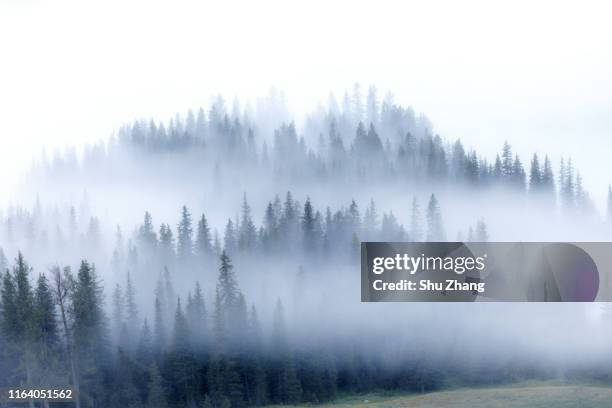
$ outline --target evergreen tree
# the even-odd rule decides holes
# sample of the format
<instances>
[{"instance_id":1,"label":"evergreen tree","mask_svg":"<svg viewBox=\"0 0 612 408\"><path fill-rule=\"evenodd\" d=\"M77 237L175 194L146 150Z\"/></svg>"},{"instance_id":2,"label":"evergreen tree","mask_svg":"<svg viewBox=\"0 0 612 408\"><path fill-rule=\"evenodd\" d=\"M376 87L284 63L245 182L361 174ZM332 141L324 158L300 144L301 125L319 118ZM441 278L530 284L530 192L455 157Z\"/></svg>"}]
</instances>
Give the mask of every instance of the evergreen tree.
<instances>
[{"instance_id":1,"label":"evergreen tree","mask_svg":"<svg viewBox=\"0 0 612 408\"><path fill-rule=\"evenodd\" d=\"M513 163L511 180L514 186L520 191L525 191L525 172L521 162L517 154Z\"/></svg>"},{"instance_id":2,"label":"evergreen tree","mask_svg":"<svg viewBox=\"0 0 612 408\"><path fill-rule=\"evenodd\" d=\"M161 224L159 233L160 239L160 253L162 260L165 264L171 264L174 258L174 239L172 231L168 224Z\"/></svg>"},{"instance_id":3,"label":"evergreen tree","mask_svg":"<svg viewBox=\"0 0 612 408\"><path fill-rule=\"evenodd\" d=\"M355 201L356 200L352 200L347 213L347 225L350 233L359 233L361 228L361 222L360 213L357 205Z\"/></svg>"},{"instance_id":4,"label":"evergreen tree","mask_svg":"<svg viewBox=\"0 0 612 408\"><path fill-rule=\"evenodd\" d=\"M95 270L87 261L82 260L72 294L72 310L74 343L78 358L78 373L81 385L81 398L89 405L98 405L106 396L102 381L103 377L102 373L108 362L107 355L107 338L105 328L105 319L102 302L102 288L96 277Z\"/></svg>"},{"instance_id":5,"label":"evergreen tree","mask_svg":"<svg viewBox=\"0 0 612 408\"><path fill-rule=\"evenodd\" d=\"M149 369L149 377L146 408L168 408L169 405L167 399L166 394L166 390L164 386L163 379L160 373L159 369L154 362Z\"/></svg>"},{"instance_id":6,"label":"evergreen tree","mask_svg":"<svg viewBox=\"0 0 612 408\"><path fill-rule=\"evenodd\" d=\"M201 353L203 352L206 345L206 329L207 314L203 294L199 282L196 283L190 307L188 307L187 315L188 323L192 330L192 338L195 350Z\"/></svg>"},{"instance_id":7,"label":"evergreen tree","mask_svg":"<svg viewBox=\"0 0 612 408\"><path fill-rule=\"evenodd\" d=\"M541 187L544 199L551 207L555 205L555 186L554 177L550 160L547 155L545 158L543 171L542 172Z\"/></svg>"},{"instance_id":8,"label":"evergreen tree","mask_svg":"<svg viewBox=\"0 0 612 408\"><path fill-rule=\"evenodd\" d=\"M175 351L185 351L189 350L189 342L190 334L188 323L184 313L182 309L180 297L179 296L177 304L174 322L174 328L173 332L174 338L173 345Z\"/></svg>"},{"instance_id":9,"label":"evergreen tree","mask_svg":"<svg viewBox=\"0 0 612 408\"><path fill-rule=\"evenodd\" d=\"M279 234L280 242L286 247L291 247L292 243L296 241L298 237L297 235L298 231L298 217L295 205L291 192L287 192L285 201L283 202L282 214L279 220Z\"/></svg>"},{"instance_id":10,"label":"evergreen tree","mask_svg":"<svg viewBox=\"0 0 612 408\"><path fill-rule=\"evenodd\" d=\"M2 317L0 321L3 327L0 334L4 335L7 349L5 351L12 359L13 364L6 376L11 379L11 383L19 383L33 385L34 379L34 361L36 347L35 343L37 334L35 330L36 314L33 291L29 279L31 269L19 251L12 273L8 271L4 274L1 305ZM28 406L34 407L33 401Z\"/></svg>"},{"instance_id":11,"label":"evergreen tree","mask_svg":"<svg viewBox=\"0 0 612 408\"><path fill-rule=\"evenodd\" d=\"M427 228L426 241L430 242L437 241L445 241L445 236L441 216L440 210L437 199L434 194L432 194L429 201L427 209Z\"/></svg>"},{"instance_id":12,"label":"evergreen tree","mask_svg":"<svg viewBox=\"0 0 612 408\"><path fill-rule=\"evenodd\" d=\"M501 174L503 178L507 180L511 180L512 176L514 173L514 167L513 156L511 147L506 140L503 147L501 161Z\"/></svg>"},{"instance_id":13,"label":"evergreen tree","mask_svg":"<svg viewBox=\"0 0 612 408\"><path fill-rule=\"evenodd\" d=\"M220 257L220 264L217 285L217 289L220 299L221 304L224 310L228 311L235 307L238 303L241 295L231 261L228 255L223 251Z\"/></svg>"},{"instance_id":14,"label":"evergreen tree","mask_svg":"<svg viewBox=\"0 0 612 408\"><path fill-rule=\"evenodd\" d=\"M181 220L178 225L177 230L178 231L177 238L177 256L180 262L184 265L188 264L193 254L192 227L191 215L186 206L183 206L181 213Z\"/></svg>"},{"instance_id":15,"label":"evergreen tree","mask_svg":"<svg viewBox=\"0 0 612 408\"><path fill-rule=\"evenodd\" d=\"M0 274L3 274L8 268L8 262L3 249L0 245Z\"/></svg>"},{"instance_id":16,"label":"evergreen tree","mask_svg":"<svg viewBox=\"0 0 612 408\"><path fill-rule=\"evenodd\" d=\"M133 339L136 338L136 330L139 321L135 289L132 283L130 272L128 270L126 280L125 300L126 308L126 322L128 325L128 332L132 340L129 345L133 348L135 345Z\"/></svg>"},{"instance_id":17,"label":"evergreen tree","mask_svg":"<svg viewBox=\"0 0 612 408\"><path fill-rule=\"evenodd\" d=\"M313 213L313 209L309 198L307 198L304 207L302 219L302 228L303 238L302 238L305 251L308 253L310 253L314 251L316 244L317 237L315 235L315 218Z\"/></svg>"},{"instance_id":18,"label":"evergreen tree","mask_svg":"<svg viewBox=\"0 0 612 408\"><path fill-rule=\"evenodd\" d=\"M423 232L420 207L417 199L415 195L413 198L412 205L410 223L410 237L413 242L420 242L423 238Z\"/></svg>"},{"instance_id":19,"label":"evergreen tree","mask_svg":"<svg viewBox=\"0 0 612 408\"><path fill-rule=\"evenodd\" d=\"M538 157L536 152L534 154L531 163L531 167L529 181L530 192L534 194L540 192L542 188L543 180L543 175L541 171Z\"/></svg>"},{"instance_id":20,"label":"evergreen tree","mask_svg":"<svg viewBox=\"0 0 612 408\"><path fill-rule=\"evenodd\" d=\"M157 236L155 232L151 216L149 212L147 211L144 216L144 220L143 224L139 227L138 237L141 244L143 248L147 251L155 251L157 244Z\"/></svg>"},{"instance_id":21,"label":"evergreen tree","mask_svg":"<svg viewBox=\"0 0 612 408\"><path fill-rule=\"evenodd\" d=\"M223 251L230 254L234 253L237 247L236 237L236 233L234 227L234 225L231 219L229 218L225 228L224 239L224 249Z\"/></svg>"},{"instance_id":22,"label":"evergreen tree","mask_svg":"<svg viewBox=\"0 0 612 408\"><path fill-rule=\"evenodd\" d=\"M268 399L268 393L266 375L263 365L262 359L261 328L255 307L253 304L249 317L248 335L250 340L250 345L248 359L248 370L246 374L246 380L248 388L248 404L259 406L264 405Z\"/></svg>"},{"instance_id":23,"label":"evergreen tree","mask_svg":"<svg viewBox=\"0 0 612 408\"><path fill-rule=\"evenodd\" d=\"M154 349L156 354L160 354L165 348L166 344L166 332L164 318L164 312L163 312L159 296L158 294L155 299L154 320Z\"/></svg>"},{"instance_id":24,"label":"evergreen tree","mask_svg":"<svg viewBox=\"0 0 612 408\"><path fill-rule=\"evenodd\" d=\"M202 258L213 255L212 254L213 247L212 249L211 235L207 220L203 213L198 223L197 237L196 242L196 253Z\"/></svg>"},{"instance_id":25,"label":"evergreen tree","mask_svg":"<svg viewBox=\"0 0 612 408\"><path fill-rule=\"evenodd\" d=\"M276 357L274 364L272 383L272 397L275 402L283 404L294 404L300 401L302 396L302 389L296 373L294 358L293 353L288 342L282 304L279 298L277 302L274 314L273 341L273 345Z\"/></svg>"},{"instance_id":26,"label":"evergreen tree","mask_svg":"<svg viewBox=\"0 0 612 408\"><path fill-rule=\"evenodd\" d=\"M125 299L121 287L118 283L114 289L112 297L113 305L112 315L113 325L113 329L116 341L121 345L124 346L127 344L122 341L122 331L126 330L125 321Z\"/></svg>"},{"instance_id":27,"label":"evergreen tree","mask_svg":"<svg viewBox=\"0 0 612 408\"><path fill-rule=\"evenodd\" d=\"M57 324L57 318L54 301L48 281L44 274L40 274L38 280L35 294L34 311L34 324L38 332L37 336L41 347L49 351L55 348L59 340Z\"/></svg>"},{"instance_id":28,"label":"evergreen tree","mask_svg":"<svg viewBox=\"0 0 612 408\"><path fill-rule=\"evenodd\" d=\"M145 318L142 328L136 354L140 363L143 363L148 365L151 361L154 354L153 340L152 336L151 329L147 320Z\"/></svg>"},{"instance_id":29,"label":"evergreen tree","mask_svg":"<svg viewBox=\"0 0 612 408\"><path fill-rule=\"evenodd\" d=\"M503 167L501 159L499 155L496 155L496 157L493 170L493 175L494 179L498 182L503 179Z\"/></svg>"},{"instance_id":30,"label":"evergreen tree","mask_svg":"<svg viewBox=\"0 0 612 408\"><path fill-rule=\"evenodd\" d=\"M243 197L242 212L242 217L240 225L239 241L238 244L239 248L244 251L250 251L254 249L256 242L257 234L256 229L251 217L251 211L250 207L247 201L246 192Z\"/></svg>"},{"instance_id":31,"label":"evergreen tree","mask_svg":"<svg viewBox=\"0 0 612 408\"><path fill-rule=\"evenodd\" d=\"M485 222L482 218L478 220L476 227L476 241L479 242L488 242L489 238L489 233L488 235L487 227Z\"/></svg>"},{"instance_id":32,"label":"evergreen tree","mask_svg":"<svg viewBox=\"0 0 612 408\"><path fill-rule=\"evenodd\" d=\"M378 216L375 204L373 199L371 199L369 207L365 210L363 221L363 227L364 239L369 240L373 240L377 229L378 229Z\"/></svg>"}]
</instances>

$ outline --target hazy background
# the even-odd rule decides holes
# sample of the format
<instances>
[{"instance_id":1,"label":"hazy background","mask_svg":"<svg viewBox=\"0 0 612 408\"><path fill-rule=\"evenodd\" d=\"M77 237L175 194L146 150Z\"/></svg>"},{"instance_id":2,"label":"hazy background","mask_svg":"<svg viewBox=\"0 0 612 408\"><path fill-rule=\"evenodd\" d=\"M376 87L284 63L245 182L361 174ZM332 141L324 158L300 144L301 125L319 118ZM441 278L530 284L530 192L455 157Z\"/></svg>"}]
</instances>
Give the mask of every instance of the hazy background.
<instances>
[{"instance_id":1,"label":"hazy background","mask_svg":"<svg viewBox=\"0 0 612 408\"><path fill-rule=\"evenodd\" d=\"M612 28L608 3L591 1L557 2L428 1L424 2L303 2L261 1L257 2L147 1L116 2L2 0L0 4L0 184L7 200L19 174L44 145L49 149L69 143L78 145L106 137L123 123L145 115L161 119L208 103L211 95L220 92L230 101L235 96L253 101L274 86L284 89L293 115L314 109L333 90L339 95L355 82L378 85L381 98L388 89L396 95L396 100L428 115L438 132L448 139L459 138L484 154L493 155L507 138L526 161L533 151L571 154L600 209L608 183L612 181L609 139L612 135Z\"/></svg>"}]
</instances>

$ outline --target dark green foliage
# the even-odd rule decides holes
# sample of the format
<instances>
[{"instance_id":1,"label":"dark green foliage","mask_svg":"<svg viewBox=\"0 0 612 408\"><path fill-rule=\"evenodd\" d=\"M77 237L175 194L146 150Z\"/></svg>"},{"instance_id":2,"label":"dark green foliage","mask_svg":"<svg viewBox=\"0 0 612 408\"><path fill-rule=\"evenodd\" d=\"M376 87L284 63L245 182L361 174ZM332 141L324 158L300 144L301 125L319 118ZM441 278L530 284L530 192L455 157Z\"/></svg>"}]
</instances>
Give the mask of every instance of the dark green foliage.
<instances>
[{"instance_id":1,"label":"dark green foliage","mask_svg":"<svg viewBox=\"0 0 612 408\"><path fill-rule=\"evenodd\" d=\"M309 198L308 197L304 205L304 209L302 219L302 226L304 249L308 252L314 251L318 237L315 234L316 229L315 224L315 219L312 206Z\"/></svg>"},{"instance_id":2,"label":"dark green foliage","mask_svg":"<svg viewBox=\"0 0 612 408\"><path fill-rule=\"evenodd\" d=\"M270 395L273 402L284 404L290 404L299 402L302 397L302 388L297 376L293 352L288 341L282 304L279 298L277 303L274 315L273 344L274 356L271 357L270 390Z\"/></svg>"},{"instance_id":3,"label":"dark green foliage","mask_svg":"<svg viewBox=\"0 0 612 408\"><path fill-rule=\"evenodd\" d=\"M189 350L190 346L189 342L190 336L190 332L188 323L184 313L183 312L180 298L178 298L174 322L174 329L173 331L174 335L173 346L175 351L184 351Z\"/></svg>"},{"instance_id":4,"label":"dark green foliage","mask_svg":"<svg viewBox=\"0 0 612 408\"><path fill-rule=\"evenodd\" d=\"M143 375L142 369L137 366L123 350L119 350L118 356L118 360L116 364L116 371L113 384L113 392L108 396L100 396L100 398L109 398L111 407L122 408L139 408L144 407L138 385L140 385L138 379L142 379Z\"/></svg>"},{"instance_id":5,"label":"dark green foliage","mask_svg":"<svg viewBox=\"0 0 612 408\"><path fill-rule=\"evenodd\" d=\"M108 354L108 340L105 317L103 310L103 301L102 288L96 276L94 267L84 260L81 264L71 295L72 301L73 337L75 350L77 355L78 366L77 371L82 384L81 397L86 406L94 406L106 396L103 386L104 372L109 365Z\"/></svg>"},{"instance_id":6,"label":"dark green foliage","mask_svg":"<svg viewBox=\"0 0 612 408\"><path fill-rule=\"evenodd\" d=\"M57 348L59 340L58 327L58 323L54 300L49 285L47 278L41 274L38 278L34 301L33 322L33 326L35 341L39 352L43 354L44 359L50 361L50 357Z\"/></svg>"},{"instance_id":7,"label":"dark green foliage","mask_svg":"<svg viewBox=\"0 0 612 408\"><path fill-rule=\"evenodd\" d=\"M167 392L162 378L159 369L154 362L149 369L149 380L147 386L147 391L146 408L168 408L168 403L166 394Z\"/></svg>"}]
</instances>

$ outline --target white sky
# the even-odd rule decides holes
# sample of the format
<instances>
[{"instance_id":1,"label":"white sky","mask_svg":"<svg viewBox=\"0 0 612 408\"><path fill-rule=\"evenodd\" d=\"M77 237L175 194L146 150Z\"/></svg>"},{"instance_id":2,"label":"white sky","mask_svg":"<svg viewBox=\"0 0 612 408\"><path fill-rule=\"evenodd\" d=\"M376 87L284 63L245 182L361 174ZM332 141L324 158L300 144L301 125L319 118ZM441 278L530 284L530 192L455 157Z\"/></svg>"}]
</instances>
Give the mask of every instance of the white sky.
<instances>
[{"instance_id":1,"label":"white sky","mask_svg":"<svg viewBox=\"0 0 612 408\"><path fill-rule=\"evenodd\" d=\"M468 145L492 155L507 138L523 155L546 151L571 153L599 204L612 177L612 36L611 11L605 2L519 1L395 1L346 2L316 1L130 1L0 0L0 182L6 194L17 181L17 174L44 145L50 148L106 138L114 128L137 117L154 116L163 120L178 111L208 103L210 95L220 92L230 99L237 95L242 99L265 95L271 85L285 89L293 113L312 109L318 101L326 102L330 89L339 93L356 81L394 92L397 100L427 114L443 137L464 139Z\"/></svg>"}]
</instances>

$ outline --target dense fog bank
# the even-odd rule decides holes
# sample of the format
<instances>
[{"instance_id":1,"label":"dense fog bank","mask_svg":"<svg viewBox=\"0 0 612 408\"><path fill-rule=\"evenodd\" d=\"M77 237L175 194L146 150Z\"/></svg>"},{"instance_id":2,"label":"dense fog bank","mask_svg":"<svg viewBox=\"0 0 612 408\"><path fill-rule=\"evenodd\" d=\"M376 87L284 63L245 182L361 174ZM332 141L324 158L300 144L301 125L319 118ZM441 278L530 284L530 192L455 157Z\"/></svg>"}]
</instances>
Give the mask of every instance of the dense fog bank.
<instances>
[{"instance_id":1,"label":"dense fog bank","mask_svg":"<svg viewBox=\"0 0 612 408\"><path fill-rule=\"evenodd\" d=\"M427 118L386 98L379 100L373 87L364 101L358 86L339 103L333 99L297 129L279 99L255 112L236 104L229 110L220 97L208 108L177 116L168 122L137 121L79 155L73 149L35 162L18 196L0 213L1 326L0 387L17 383L71 384L82 392L80 406L138 407L237 406L333 400L339 391L358 392L384 388L417 391L535 379L610 381L610 311L596 304L360 304L359 243L363 241L608 241L612 235L611 216L596 211L570 158L553 164L548 157L519 158L507 142L496 157L488 158L435 134Z\"/></svg>"}]
</instances>

